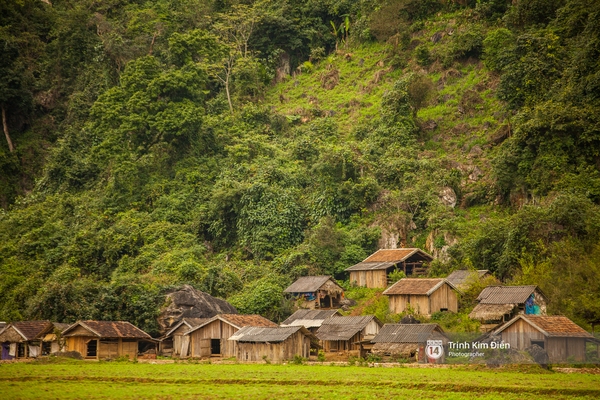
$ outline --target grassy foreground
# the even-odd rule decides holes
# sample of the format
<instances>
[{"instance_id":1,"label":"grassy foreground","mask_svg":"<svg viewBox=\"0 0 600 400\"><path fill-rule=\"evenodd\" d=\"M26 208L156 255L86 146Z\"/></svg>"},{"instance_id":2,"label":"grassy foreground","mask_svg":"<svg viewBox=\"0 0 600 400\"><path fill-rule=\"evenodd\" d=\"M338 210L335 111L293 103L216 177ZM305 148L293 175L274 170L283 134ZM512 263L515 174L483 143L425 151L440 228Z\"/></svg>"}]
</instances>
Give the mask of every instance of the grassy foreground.
<instances>
[{"instance_id":1,"label":"grassy foreground","mask_svg":"<svg viewBox=\"0 0 600 400\"><path fill-rule=\"evenodd\" d=\"M3 399L42 398L151 398L168 399L191 398L205 399L330 398L355 399L380 398L430 398L449 399L480 398L484 399L561 398L600 398L600 375L555 373L528 367L521 369L491 369L468 367L436 368L371 368L354 366L260 365L174 364L147 364L123 362L103 362L99 363L67 361L51 363L34 363L0 364L0 386Z\"/></svg>"}]
</instances>

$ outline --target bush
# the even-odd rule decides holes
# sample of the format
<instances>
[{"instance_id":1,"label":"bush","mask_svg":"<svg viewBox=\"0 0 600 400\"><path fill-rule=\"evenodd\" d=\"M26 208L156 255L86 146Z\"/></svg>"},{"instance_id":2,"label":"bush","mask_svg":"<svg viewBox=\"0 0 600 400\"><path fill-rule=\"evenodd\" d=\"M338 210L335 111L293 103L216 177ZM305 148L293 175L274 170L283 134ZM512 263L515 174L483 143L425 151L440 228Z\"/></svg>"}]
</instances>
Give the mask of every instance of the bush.
<instances>
[{"instance_id":1,"label":"bush","mask_svg":"<svg viewBox=\"0 0 600 400\"><path fill-rule=\"evenodd\" d=\"M431 54L427 46L423 45L421 45L416 47L415 52L415 56L417 63L418 64L422 66L426 66L430 65L432 61L431 58Z\"/></svg>"}]
</instances>

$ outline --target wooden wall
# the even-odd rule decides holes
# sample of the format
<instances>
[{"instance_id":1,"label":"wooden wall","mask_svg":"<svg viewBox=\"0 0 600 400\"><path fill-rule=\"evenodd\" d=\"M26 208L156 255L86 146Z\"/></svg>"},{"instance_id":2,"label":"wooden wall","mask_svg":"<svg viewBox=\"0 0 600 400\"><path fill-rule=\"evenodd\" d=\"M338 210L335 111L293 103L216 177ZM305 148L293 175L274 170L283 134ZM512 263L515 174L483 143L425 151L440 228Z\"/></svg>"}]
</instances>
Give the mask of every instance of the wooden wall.
<instances>
[{"instance_id":1,"label":"wooden wall","mask_svg":"<svg viewBox=\"0 0 600 400\"><path fill-rule=\"evenodd\" d=\"M391 313L396 313L396 314L404 312L407 308L407 306L409 303L413 310L418 313L424 315L429 315L429 300L428 296L424 295L389 295L389 309Z\"/></svg>"},{"instance_id":2,"label":"wooden wall","mask_svg":"<svg viewBox=\"0 0 600 400\"><path fill-rule=\"evenodd\" d=\"M190 356L195 357L211 357L211 350L210 339L220 339L221 357L233 357L237 356L237 342L228 340L238 329L227 323L218 319L196 330L190 334Z\"/></svg>"},{"instance_id":3,"label":"wooden wall","mask_svg":"<svg viewBox=\"0 0 600 400\"><path fill-rule=\"evenodd\" d=\"M458 298L456 292L448 284L444 284L429 296L425 295L389 295L389 308L391 313L401 313L405 311L409 303L417 313L428 316L443 309L454 312L458 312Z\"/></svg>"},{"instance_id":4,"label":"wooden wall","mask_svg":"<svg viewBox=\"0 0 600 400\"><path fill-rule=\"evenodd\" d=\"M379 332L380 326L375 320L371 320L364 329L356 334L349 340L343 341L344 340L332 341L320 341L324 352L344 352L356 350L361 350L361 345L357 343L361 341L365 336L370 335L375 335Z\"/></svg>"},{"instance_id":5,"label":"wooden wall","mask_svg":"<svg viewBox=\"0 0 600 400\"><path fill-rule=\"evenodd\" d=\"M386 270L369 270L367 271L350 271L350 282L356 282L356 285L369 288L385 288L388 286Z\"/></svg>"},{"instance_id":6,"label":"wooden wall","mask_svg":"<svg viewBox=\"0 0 600 400\"><path fill-rule=\"evenodd\" d=\"M454 312L458 312L458 298L455 290L453 290L451 286L445 283L441 286L433 293L430 296L429 315L440 311L443 309Z\"/></svg>"},{"instance_id":7,"label":"wooden wall","mask_svg":"<svg viewBox=\"0 0 600 400\"><path fill-rule=\"evenodd\" d=\"M500 333L503 341L510 344L511 349L523 350L531 345L531 340L541 341L545 341L545 336L540 332L529 324L522 320L518 320Z\"/></svg>"},{"instance_id":8,"label":"wooden wall","mask_svg":"<svg viewBox=\"0 0 600 400\"><path fill-rule=\"evenodd\" d=\"M293 359L297 355L306 358L310 356L310 339L299 331L290 336L286 341L275 343L238 342L237 347L237 359L240 361L263 361L263 355L271 362L280 362Z\"/></svg>"},{"instance_id":9,"label":"wooden wall","mask_svg":"<svg viewBox=\"0 0 600 400\"><path fill-rule=\"evenodd\" d=\"M138 340L134 339L99 339L96 337L90 337L78 336L72 337L70 336L66 338L67 347L66 345L67 351L77 351L85 358L87 354L87 343L92 340L98 340L97 353L96 357L90 357L88 358L105 359L111 359L123 356L126 356L132 359L136 357L138 353Z\"/></svg>"}]
</instances>

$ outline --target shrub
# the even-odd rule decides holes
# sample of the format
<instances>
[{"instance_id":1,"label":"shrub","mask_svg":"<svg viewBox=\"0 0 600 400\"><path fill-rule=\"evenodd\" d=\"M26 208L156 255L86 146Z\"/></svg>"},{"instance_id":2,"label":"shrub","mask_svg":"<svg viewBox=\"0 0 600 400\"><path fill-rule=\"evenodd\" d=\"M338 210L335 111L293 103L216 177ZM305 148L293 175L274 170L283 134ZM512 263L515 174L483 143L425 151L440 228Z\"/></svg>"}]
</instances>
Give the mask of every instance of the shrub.
<instances>
[{"instance_id":1,"label":"shrub","mask_svg":"<svg viewBox=\"0 0 600 400\"><path fill-rule=\"evenodd\" d=\"M430 65L432 61L431 58L431 54L428 48L424 45L421 45L416 47L415 52L415 56L417 63L418 64L422 66L426 66Z\"/></svg>"}]
</instances>

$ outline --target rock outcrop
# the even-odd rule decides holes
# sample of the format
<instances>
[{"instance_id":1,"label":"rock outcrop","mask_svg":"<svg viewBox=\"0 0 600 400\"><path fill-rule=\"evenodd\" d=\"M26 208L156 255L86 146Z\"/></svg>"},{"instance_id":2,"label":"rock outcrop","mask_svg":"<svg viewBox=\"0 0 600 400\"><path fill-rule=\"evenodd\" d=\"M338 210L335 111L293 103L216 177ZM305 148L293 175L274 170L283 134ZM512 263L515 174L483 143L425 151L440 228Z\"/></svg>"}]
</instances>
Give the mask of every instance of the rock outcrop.
<instances>
[{"instance_id":1,"label":"rock outcrop","mask_svg":"<svg viewBox=\"0 0 600 400\"><path fill-rule=\"evenodd\" d=\"M196 289L189 285L184 285L178 290L167 294L166 305L162 308L158 318L158 322L163 333L165 332L184 318L211 318L218 314L237 314L237 310L230 304L226 301L212 296Z\"/></svg>"}]
</instances>

